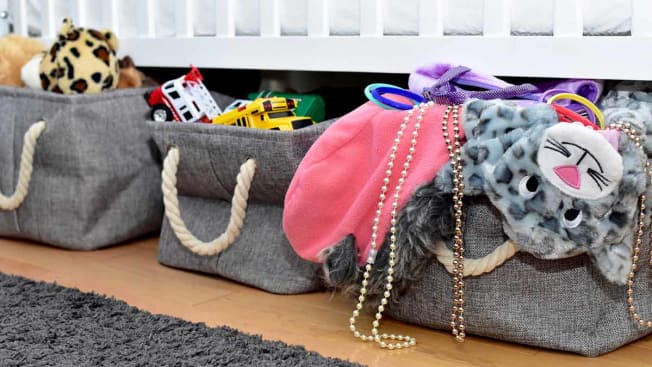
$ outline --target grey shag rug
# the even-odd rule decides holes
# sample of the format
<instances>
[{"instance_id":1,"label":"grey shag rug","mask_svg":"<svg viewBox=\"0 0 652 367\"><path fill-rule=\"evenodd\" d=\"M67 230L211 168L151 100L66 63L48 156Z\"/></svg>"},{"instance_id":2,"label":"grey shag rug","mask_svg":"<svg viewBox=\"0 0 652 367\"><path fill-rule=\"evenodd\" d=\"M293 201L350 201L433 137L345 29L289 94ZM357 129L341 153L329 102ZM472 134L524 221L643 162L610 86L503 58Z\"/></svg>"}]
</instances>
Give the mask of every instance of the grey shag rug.
<instances>
[{"instance_id":1,"label":"grey shag rug","mask_svg":"<svg viewBox=\"0 0 652 367\"><path fill-rule=\"evenodd\" d=\"M290 346L280 341L266 341L257 336L249 335L227 327L210 328L203 324L192 323L172 317L151 314L137 309L121 301L52 284L32 281L18 277L0 274L0 366L257 366L359 366L345 361L323 357L300 346Z\"/></svg>"}]
</instances>

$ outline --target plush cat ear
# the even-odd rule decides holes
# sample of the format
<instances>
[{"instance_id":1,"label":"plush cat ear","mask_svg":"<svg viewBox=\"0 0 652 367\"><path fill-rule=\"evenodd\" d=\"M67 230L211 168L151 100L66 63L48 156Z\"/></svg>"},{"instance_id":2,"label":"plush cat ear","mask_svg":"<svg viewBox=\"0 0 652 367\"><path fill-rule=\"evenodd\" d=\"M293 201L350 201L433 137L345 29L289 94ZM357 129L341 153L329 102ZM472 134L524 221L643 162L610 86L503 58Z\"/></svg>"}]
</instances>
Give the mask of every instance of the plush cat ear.
<instances>
[{"instance_id":1,"label":"plush cat ear","mask_svg":"<svg viewBox=\"0 0 652 367\"><path fill-rule=\"evenodd\" d=\"M619 284L625 284L631 265L632 245L635 240L634 236L637 226L639 196L645 191L646 180L640 178L645 176L644 169L644 163L637 147L625 138L620 141L620 152L623 156L624 170L623 176L618 189L612 193L611 199L604 201L599 200L591 203L595 210L597 205L607 204L605 221L601 224L605 230L605 236L602 240L592 243L587 250L595 265L606 278L612 282Z\"/></svg>"},{"instance_id":2,"label":"plush cat ear","mask_svg":"<svg viewBox=\"0 0 652 367\"><path fill-rule=\"evenodd\" d=\"M462 123L467 139L462 152L462 158L464 163L465 191L472 196L484 192L484 178L493 171L493 167L517 141L521 139L527 130L548 126L556 122L556 115L553 109L546 105L536 105L526 108L520 107L512 103L498 100L472 100L464 104L462 111ZM439 186L446 192L450 192L452 183L442 179ZM447 165L444 177L450 176L452 169ZM514 152L522 155L523 150Z\"/></svg>"},{"instance_id":3,"label":"plush cat ear","mask_svg":"<svg viewBox=\"0 0 652 367\"><path fill-rule=\"evenodd\" d=\"M606 125L619 122L626 122L631 124L644 135L644 142L643 146L648 156L652 156L652 92L641 90L635 85L631 86L623 86L622 89L610 91L602 100L600 106L602 108Z\"/></svg>"},{"instance_id":4,"label":"plush cat ear","mask_svg":"<svg viewBox=\"0 0 652 367\"><path fill-rule=\"evenodd\" d=\"M552 125L558 121L556 113L550 106L543 104L537 104L524 108L508 101L494 100L487 101L483 100L472 100L464 104L462 111L463 119L463 127L467 137L467 141L478 140L486 141L506 134L514 130L519 129L527 130L535 125Z\"/></svg>"},{"instance_id":5,"label":"plush cat ear","mask_svg":"<svg viewBox=\"0 0 652 367\"><path fill-rule=\"evenodd\" d=\"M606 278L610 281L617 284L622 285L626 284L628 274L631 268L631 260L632 250L631 246L624 243L602 247L596 251L591 251L590 255L595 265Z\"/></svg>"},{"instance_id":6,"label":"plush cat ear","mask_svg":"<svg viewBox=\"0 0 652 367\"><path fill-rule=\"evenodd\" d=\"M556 113L551 107L544 104L539 104L524 108L509 102L497 100L486 101L482 100L472 100L465 104L463 110L463 125L467 138L467 142L464 146L463 152L464 170L465 177L469 177L470 190L475 192L474 187L481 191L483 179L487 174L491 174L493 167L506 153L510 148L526 134L531 135L533 130L539 130L543 127L553 125L558 121ZM517 159L524 153L522 149L517 149L514 153Z\"/></svg>"}]
</instances>

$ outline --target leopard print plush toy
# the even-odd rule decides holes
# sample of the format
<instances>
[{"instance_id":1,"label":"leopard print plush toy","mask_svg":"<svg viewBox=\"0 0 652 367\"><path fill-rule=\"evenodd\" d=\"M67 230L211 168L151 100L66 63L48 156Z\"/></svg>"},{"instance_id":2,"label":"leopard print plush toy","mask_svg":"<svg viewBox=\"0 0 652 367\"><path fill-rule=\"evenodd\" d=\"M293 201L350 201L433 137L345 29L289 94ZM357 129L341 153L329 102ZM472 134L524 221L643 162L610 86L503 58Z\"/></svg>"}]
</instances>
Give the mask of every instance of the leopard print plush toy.
<instances>
[{"instance_id":1,"label":"leopard print plush toy","mask_svg":"<svg viewBox=\"0 0 652 367\"><path fill-rule=\"evenodd\" d=\"M58 93L70 94L81 93L95 93L116 88L118 84L118 77L119 67L116 52L118 45L118 40L111 31L90 29L75 27L70 19L66 18L60 30L58 38L49 50L42 58L39 69L39 73L42 89Z\"/></svg>"},{"instance_id":2,"label":"leopard print plush toy","mask_svg":"<svg viewBox=\"0 0 652 367\"><path fill-rule=\"evenodd\" d=\"M574 123L559 123L555 110L544 104L523 108L506 102L474 100L462 106L463 127L468 139L462 149L464 179L466 196L486 195L502 215L504 234L518 244L521 250L543 259L557 259L586 253L600 271L610 282L625 284L630 267L634 228L637 218L638 199L645 189L644 168L645 158L631 141L618 131L599 131ZM416 278L427 263L434 260L435 243L440 240L450 242L453 227L452 196L452 171L450 163L431 182L416 189L399 215L397 226L397 256L394 277L394 287L403 290ZM330 250L324 263L327 279L333 286L357 286L359 273L355 260L357 256L353 237L348 237ZM382 293L388 254L387 238L377 256L368 289L370 295Z\"/></svg>"}]
</instances>

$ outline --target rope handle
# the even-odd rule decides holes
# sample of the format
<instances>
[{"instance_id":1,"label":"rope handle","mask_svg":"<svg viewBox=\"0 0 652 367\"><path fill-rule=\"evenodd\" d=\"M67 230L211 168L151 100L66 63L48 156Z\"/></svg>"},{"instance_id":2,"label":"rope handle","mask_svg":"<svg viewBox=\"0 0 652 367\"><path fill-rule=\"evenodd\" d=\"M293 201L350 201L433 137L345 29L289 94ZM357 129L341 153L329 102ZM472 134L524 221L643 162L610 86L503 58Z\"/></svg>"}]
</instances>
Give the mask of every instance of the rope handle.
<instances>
[{"instance_id":1,"label":"rope handle","mask_svg":"<svg viewBox=\"0 0 652 367\"><path fill-rule=\"evenodd\" d=\"M176 185L177 181L177 173L180 156L179 149L175 145L169 149L163 164L162 179L162 187L165 210L165 214L175 235L184 246L194 253L203 256L210 256L218 254L227 249L238 238L241 233L245 218L250 188L256 168L256 163L254 159L249 159L241 165L232 201L231 214L226 230L216 238L209 242L201 241L192 234L181 217L180 212Z\"/></svg>"},{"instance_id":2,"label":"rope handle","mask_svg":"<svg viewBox=\"0 0 652 367\"><path fill-rule=\"evenodd\" d=\"M23 144L19 169L19 176L14 193L7 197L0 192L0 210L4 210L9 211L17 209L23 202L28 193L30 183L33 170L33 158L36 145L38 139L46 128L46 123L42 120L31 125L24 135Z\"/></svg>"},{"instance_id":3,"label":"rope handle","mask_svg":"<svg viewBox=\"0 0 652 367\"><path fill-rule=\"evenodd\" d=\"M515 255L519 250L519 246L511 240L507 240L495 249L489 254L481 258L474 259L464 258L464 276L478 276L492 271L496 268ZM448 248L444 242L438 241L435 247L435 254L437 259L446 269L449 273L453 273L454 266L453 263L453 252Z\"/></svg>"}]
</instances>

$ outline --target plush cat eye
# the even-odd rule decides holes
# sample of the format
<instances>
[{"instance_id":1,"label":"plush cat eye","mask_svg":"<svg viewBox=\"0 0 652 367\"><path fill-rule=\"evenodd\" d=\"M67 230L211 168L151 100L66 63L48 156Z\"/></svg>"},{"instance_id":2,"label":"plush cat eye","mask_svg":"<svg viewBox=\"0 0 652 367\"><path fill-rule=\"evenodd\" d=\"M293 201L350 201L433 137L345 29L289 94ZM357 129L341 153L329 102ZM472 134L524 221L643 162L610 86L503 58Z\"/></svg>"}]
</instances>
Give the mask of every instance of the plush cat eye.
<instances>
[{"instance_id":1,"label":"plush cat eye","mask_svg":"<svg viewBox=\"0 0 652 367\"><path fill-rule=\"evenodd\" d=\"M582 211L578 209L572 208L567 210L566 210L563 215L562 223L564 227L569 228L574 228L578 226L581 222L582 220Z\"/></svg>"},{"instance_id":2,"label":"plush cat eye","mask_svg":"<svg viewBox=\"0 0 652 367\"><path fill-rule=\"evenodd\" d=\"M524 176L519 183L519 194L526 199L529 199L535 196L539 185L537 178L534 176Z\"/></svg>"}]
</instances>

